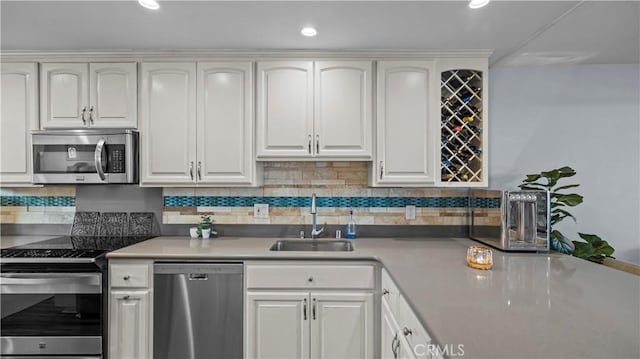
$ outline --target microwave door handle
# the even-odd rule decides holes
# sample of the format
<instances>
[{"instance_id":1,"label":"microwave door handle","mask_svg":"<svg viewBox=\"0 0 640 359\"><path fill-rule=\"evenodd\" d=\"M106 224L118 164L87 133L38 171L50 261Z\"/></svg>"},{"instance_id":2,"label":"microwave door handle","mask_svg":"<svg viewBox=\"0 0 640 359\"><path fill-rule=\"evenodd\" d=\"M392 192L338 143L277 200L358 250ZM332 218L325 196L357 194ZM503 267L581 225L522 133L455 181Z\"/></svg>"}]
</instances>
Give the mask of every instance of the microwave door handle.
<instances>
[{"instance_id":1,"label":"microwave door handle","mask_svg":"<svg viewBox=\"0 0 640 359\"><path fill-rule=\"evenodd\" d=\"M106 178L103 168L102 155L105 143L105 139L101 138L96 146L95 152L94 155L94 159L97 172L101 180L104 181Z\"/></svg>"}]
</instances>

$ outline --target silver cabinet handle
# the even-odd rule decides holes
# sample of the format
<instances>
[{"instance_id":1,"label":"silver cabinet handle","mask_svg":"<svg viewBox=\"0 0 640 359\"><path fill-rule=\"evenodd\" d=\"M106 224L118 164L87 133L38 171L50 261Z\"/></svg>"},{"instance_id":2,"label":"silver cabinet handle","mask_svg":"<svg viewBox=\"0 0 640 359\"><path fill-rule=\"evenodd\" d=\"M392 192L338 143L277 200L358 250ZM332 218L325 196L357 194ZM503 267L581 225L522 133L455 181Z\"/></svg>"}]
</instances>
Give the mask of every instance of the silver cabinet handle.
<instances>
[{"instance_id":1,"label":"silver cabinet handle","mask_svg":"<svg viewBox=\"0 0 640 359\"><path fill-rule=\"evenodd\" d=\"M412 330L406 327L404 327L403 330L403 335L406 336L412 335Z\"/></svg>"},{"instance_id":2,"label":"silver cabinet handle","mask_svg":"<svg viewBox=\"0 0 640 359\"><path fill-rule=\"evenodd\" d=\"M387 289L383 289L382 292L383 297L385 295L389 295L389 290Z\"/></svg>"},{"instance_id":3,"label":"silver cabinet handle","mask_svg":"<svg viewBox=\"0 0 640 359\"><path fill-rule=\"evenodd\" d=\"M319 135L316 135L316 154L319 154Z\"/></svg>"},{"instance_id":4,"label":"silver cabinet handle","mask_svg":"<svg viewBox=\"0 0 640 359\"><path fill-rule=\"evenodd\" d=\"M394 359L397 359L398 357L399 341L398 337L398 333L396 332L392 340L391 347Z\"/></svg>"},{"instance_id":5,"label":"silver cabinet handle","mask_svg":"<svg viewBox=\"0 0 640 359\"><path fill-rule=\"evenodd\" d=\"M189 174L190 172L190 177L193 182L194 178L194 163L192 160L190 163Z\"/></svg>"},{"instance_id":6,"label":"silver cabinet handle","mask_svg":"<svg viewBox=\"0 0 640 359\"><path fill-rule=\"evenodd\" d=\"M202 180L201 169L201 165L202 167L201 161L198 161L197 168L197 172L198 180Z\"/></svg>"},{"instance_id":7,"label":"silver cabinet handle","mask_svg":"<svg viewBox=\"0 0 640 359\"><path fill-rule=\"evenodd\" d=\"M308 299L304 298L303 303L303 318L306 322L307 318L307 300Z\"/></svg>"},{"instance_id":8,"label":"silver cabinet handle","mask_svg":"<svg viewBox=\"0 0 640 359\"><path fill-rule=\"evenodd\" d=\"M89 118L90 124L94 124L93 114L94 110L94 106L91 106L89 110Z\"/></svg>"},{"instance_id":9,"label":"silver cabinet handle","mask_svg":"<svg viewBox=\"0 0 640 359\"><path fill-rule=\"evenodd\" d=\"M127 281L131 278L130 275L127 275L123 277L123 280Z\"/></svg>"},{"instance_id":10,"label":"silver cabinet handle","mask_svg":"<svg viewBox=\"0 0 640 359\"><path fill-rule=\"evenodd\" d=\"M130 296L128 295L126 295L121 299L126 300L130 299Z\"/></svg>"},{"instance_id":11,"label":"silver cabinet handle","mask_svg":"<svg viewBox=\"0 0 640 359\"><path fill-rule=\"evenodd\" d=\"M382 179L383 175L383 171L384 167L383 165L383 161L380 161L380 179Z\"/></svg>"},{"instance_id":12,"label":"silver cabinet handle","mask_svg":"<svg viewBox=\"0 0 640 359\"><path fill-rule=\"evenodd\" d=\"M94 154L94 160L97 173L103 182L106 178L104 171L103 166L102 156L105 143L106 142L104 138L101 138L96 146Z\"/></svg>"},{"instance_id":13,"label":"silver cabinet handle","mask_svg":"<svg viewBox=\"0 0 640 359\"><path fill-rule=\"evenodd\" d=\"M308 153L311 154L311 134L309 134L308 137Z\"/></svg>"},{"instance_id":14,"label":"silver cabinet handle","mask_svg":"<svg viewBox=\"0 0 640 359\"><path fill-rule=\"evenodd\" d=\"M312 309L312 319L315 320L316 320L316 310L317 302L315 298L313 298Z\"/></svg>"},{"instance_id":15,"label":"silver cabinet handle","mask_svg":"<svg viewBox=\"0 0 640 359\"><path fill-rule=\"evenodd\" d=\"M86 125L86 120L85 116L86 112L86 106L84 106L81 111L82 112L81 114L81 118L84 125Z\"/></svg>"},{"instance_id":16,"label":"silver cabinet handle","mask_svg":"<svg viewBox=\"0 0 640 359\"><path fill-rule=\"evenodd\" d=\"M314 278L313 277L309 277L308 280L308 282L313 282Z\"/></svg>"}]
</instances>

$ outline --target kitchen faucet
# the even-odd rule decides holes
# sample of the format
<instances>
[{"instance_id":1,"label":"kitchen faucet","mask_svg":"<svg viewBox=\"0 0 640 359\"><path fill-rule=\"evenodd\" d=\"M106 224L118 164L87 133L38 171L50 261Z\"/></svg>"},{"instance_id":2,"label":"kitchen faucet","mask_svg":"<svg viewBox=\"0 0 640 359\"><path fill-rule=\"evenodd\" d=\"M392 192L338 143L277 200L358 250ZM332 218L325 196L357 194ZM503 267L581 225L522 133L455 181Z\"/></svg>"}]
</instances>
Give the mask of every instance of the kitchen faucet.
<instances>
[{"instance_id":1,"label":"kitchen faucet","mask_svg":"<svg viewBox=\"0 0 640 359\"><path fill-rule=\"evenodd\" d=\"M317 214L316 195L317 194L313 193L311 199L311 208L310 212L312 216L312 223L311 238L314 239L318 238L319 235L324 231L324 227L323 227L318 230L317 227Z\"/></svg>"}]
</instances>

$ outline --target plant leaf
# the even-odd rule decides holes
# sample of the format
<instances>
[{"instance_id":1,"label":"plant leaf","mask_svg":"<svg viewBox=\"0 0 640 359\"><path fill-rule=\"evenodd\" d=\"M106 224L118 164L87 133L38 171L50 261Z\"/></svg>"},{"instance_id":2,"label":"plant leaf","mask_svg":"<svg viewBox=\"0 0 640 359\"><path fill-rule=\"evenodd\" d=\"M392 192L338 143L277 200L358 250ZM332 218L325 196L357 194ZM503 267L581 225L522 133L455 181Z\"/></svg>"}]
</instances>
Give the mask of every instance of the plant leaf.
<instances>
[{"instance_id":1,"label":"plant leaf","mask_svg":"<svg viewBox=\"0 0 640 359\"><path fill-rule=\"evenodd\" d=\"M578 220L569 212L563 209L558 208L554 208L552 212L554 215L556 214L560 215L562 219L569 217L573 219L575 223Z\"/></svg>"},{"instance_id":2,"label":"plant leaf","mask_svg":"<svg viewBox=\"0 0 640 359\"><path fill-rule=\"evenodd\" d=\"M558 187L554 189L554 192L557 192L561 190L572 188L578 187L581 185L577 184L572 184L570 185L566 185Z\"/></svg>"},{"instance_id":3,"label":"plant leaf","mask_svg":"<svg viewBox=\"0 0 640 359\"><path fill-rule=\"evenodd\" d=\"M541 175L539 174L529 174L524 176L526 176L525 180L522 181L527 183L536 181L541 178Z\"/></svg>"},{"instance_id":4,"label":"plant leaf","mask_svg":"<svg viewBox=\"0 0 640 359\"><path fill-rule=\"evenodd\" d=\"M564 194L555 196L553 197L557 199L557 201L562 203L568 206L573 207L578 205L583 202L583 197L580 195L573 193L575 194Z\"/></svg>"}]
</instances>

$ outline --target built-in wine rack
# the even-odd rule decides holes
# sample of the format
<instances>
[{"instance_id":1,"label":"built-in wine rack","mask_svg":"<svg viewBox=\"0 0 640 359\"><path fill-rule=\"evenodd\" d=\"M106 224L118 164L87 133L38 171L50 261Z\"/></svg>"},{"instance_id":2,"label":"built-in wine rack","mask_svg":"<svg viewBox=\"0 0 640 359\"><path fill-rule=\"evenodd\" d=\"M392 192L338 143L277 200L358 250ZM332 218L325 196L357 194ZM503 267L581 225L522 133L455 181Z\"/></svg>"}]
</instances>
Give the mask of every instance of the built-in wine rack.
<instances>
[{"instance_id":1,"label":"built-in wine rack","mask_svg":"<svg viewBox=\"0 0 640 359\"><path fill-rule=\"evenodd\" d=\"M482 71L461 69L441 72L441 182L462 183L483 182L483 177L483 84Z\"/></svg>"}]
</instances>

